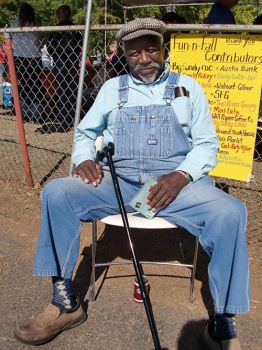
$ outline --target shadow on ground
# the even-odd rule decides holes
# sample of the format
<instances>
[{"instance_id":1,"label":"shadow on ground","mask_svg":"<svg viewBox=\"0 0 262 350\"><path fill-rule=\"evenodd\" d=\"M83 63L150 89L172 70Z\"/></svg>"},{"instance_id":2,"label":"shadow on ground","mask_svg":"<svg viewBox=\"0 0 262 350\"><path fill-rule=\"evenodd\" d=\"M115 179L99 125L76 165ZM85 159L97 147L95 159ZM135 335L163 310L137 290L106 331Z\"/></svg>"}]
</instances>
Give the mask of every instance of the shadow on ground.
<instances>
[{"instance_id":1,"label":"shadow on ground","mask_svg":"<svg viewBox=\"0 0 262 350\"><path fill-rule=\"evenodd\" d=\"M154 230L153 231L132 229L133 242L138 260L150 261L169 262L192 263L195 240L193 236L184 230L180 229ZM98 241L96 259L97 263L117 261L130 260L131 255L125 234L122 228L106 225ZM77 289L80 293L80 298L83 300L88 297L88 292L91 276L91 245L83 248L80 262L74 278L74 283ZM212 302L208 286L207 273L208 257L200 246L198 257L196 279L201 282L201 295L208 314L213 313ZM98 298L102 287L107 279L119 279L130 276L130 271L125 271L125 267L121 268L120 273L108 276L108 267L100 267L96 269L96 281L98 281L96 288L96 298ZM168 273L164 266L161 272L161 267L158 266L147 276L150 280L150 276L173 277L181 279L188 279L189 273L189 269L174 266L168 268ZM161 283L164 283L164 277ZM131 275L134 275L134 270Z\"/></svg>"}]
</instances>

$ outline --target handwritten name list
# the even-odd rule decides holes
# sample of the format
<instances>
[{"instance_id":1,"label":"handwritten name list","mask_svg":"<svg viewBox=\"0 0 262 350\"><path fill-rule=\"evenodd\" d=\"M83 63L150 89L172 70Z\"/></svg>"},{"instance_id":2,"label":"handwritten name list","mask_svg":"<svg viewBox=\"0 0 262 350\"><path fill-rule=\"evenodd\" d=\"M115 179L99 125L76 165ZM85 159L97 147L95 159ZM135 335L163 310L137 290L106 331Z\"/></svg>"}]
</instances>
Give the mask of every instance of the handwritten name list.
<instances>
[{"instance_id":1,"label":"handwritten name list","mask_svg":"<svg viewBox=\"0 0 262 350\"><path fill-rule=\"evenodd\" d=\"M197 80L205 91L209 101L220 145L217 166L210 173L211 175L245 181L250 181L251 176L257 124L261 90L262 72L262 35L196 34L178 34L174 33L171 38L170 49L170 62L171 70L191 76Z\"/></svg>"}]
</instances>

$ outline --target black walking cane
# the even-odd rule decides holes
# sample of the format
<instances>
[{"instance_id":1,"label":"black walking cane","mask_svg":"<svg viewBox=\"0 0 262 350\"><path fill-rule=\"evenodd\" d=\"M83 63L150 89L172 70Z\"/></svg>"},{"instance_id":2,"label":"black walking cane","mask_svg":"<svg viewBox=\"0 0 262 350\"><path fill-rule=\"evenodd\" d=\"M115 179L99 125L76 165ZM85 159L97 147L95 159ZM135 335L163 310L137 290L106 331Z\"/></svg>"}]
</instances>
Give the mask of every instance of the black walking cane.
<instances>
[{"instance_id":1,"label":"black walking cane","mask_svg":"<svg viewBox=\"0 0 262 350\"><path fill-rule=\"evenodd\" d=\"M124 226L125 230L129 243L132 255L132 259L135 270L136 276L138 282L147 316L155 348L155 350L165 350L161 348L157 330L154 318L151 304L149 296L145 289L144 282L141 265L138 261L136 256L130 234L130 230L127 215L122 196L117 176L115 171L115 167L113 162L112 157L114 153L114 143L108 143L108 146L105 146L102 151L98 151L97 159L102 160L105 156L108 162L111 175L118 203Z\"/></svg>"}]
</instances>

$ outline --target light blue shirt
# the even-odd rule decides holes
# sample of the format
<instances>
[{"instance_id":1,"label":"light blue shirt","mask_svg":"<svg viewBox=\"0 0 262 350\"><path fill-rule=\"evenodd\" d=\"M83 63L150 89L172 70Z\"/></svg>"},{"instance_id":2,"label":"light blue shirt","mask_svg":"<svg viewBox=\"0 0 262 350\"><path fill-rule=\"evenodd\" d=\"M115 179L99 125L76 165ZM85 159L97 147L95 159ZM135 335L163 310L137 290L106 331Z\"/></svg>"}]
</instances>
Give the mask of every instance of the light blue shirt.
<instances>
[{"instance_id":1,"label":"light blue shirt","mask_svg":"<svg viewBox=\"0 0 262 350\"><path fill-rule=\"evenodd\" d=\"M172 106L183 129L188 139L191 149L184 160L177 169L183 170L189 173L195 181L213 168L217 162L216 156L219 146L207 98L204 92L198 82L192 78L181 74L178 81L178 86L184 86L189 92L189 99L186 97L177 98L172 101ZM98 135L103 133L105 145L109 142L113 142L113 132L115 116L118 110L118 99L119 77L117 77L107 81L101 88L93 105L78 126L76 132L74 140L74 151L72 157L73 162L76 166L86 160L94 160L96 152L95 141ZM163 97L166 83L169 73L169 65L159 78L153 84L146 84L130 76L129 83L129 87L128 100L124 107L156 105L165 103Z\"/></svg>"}]
</instances>

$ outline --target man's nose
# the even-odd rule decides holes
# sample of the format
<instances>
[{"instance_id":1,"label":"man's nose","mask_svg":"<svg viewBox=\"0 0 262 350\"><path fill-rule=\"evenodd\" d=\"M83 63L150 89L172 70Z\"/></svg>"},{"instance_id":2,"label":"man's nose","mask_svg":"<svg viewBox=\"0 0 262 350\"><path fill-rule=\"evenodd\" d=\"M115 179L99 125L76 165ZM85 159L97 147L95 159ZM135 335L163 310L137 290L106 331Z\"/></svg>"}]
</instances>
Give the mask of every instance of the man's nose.
<instances>
[{"instance_id":1,"label":"man's nose","mask_svg":"<svg viewBox=\"0 0 262 350\"><path fill-rule=\"evenodd\" d=\"M140 53L140 62L143 64L149 63L151 60L150 56L146 51L142 50Z\"/></svg>"}]
</instances>

